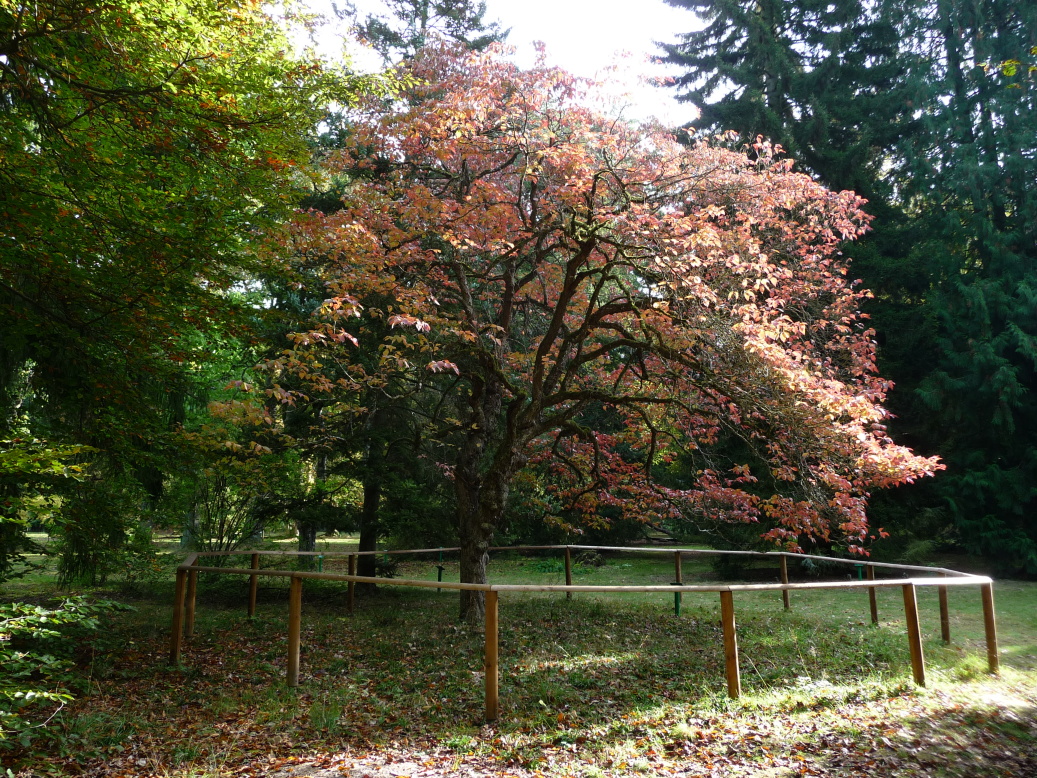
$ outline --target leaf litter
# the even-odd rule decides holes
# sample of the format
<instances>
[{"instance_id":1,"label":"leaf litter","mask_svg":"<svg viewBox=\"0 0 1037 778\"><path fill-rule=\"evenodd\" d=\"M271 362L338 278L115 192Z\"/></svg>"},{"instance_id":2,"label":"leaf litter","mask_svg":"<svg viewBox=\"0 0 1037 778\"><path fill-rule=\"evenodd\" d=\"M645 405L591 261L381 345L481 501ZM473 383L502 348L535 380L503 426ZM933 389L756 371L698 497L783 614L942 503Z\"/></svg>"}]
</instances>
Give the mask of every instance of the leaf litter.
<instances>
[{"instance_id":1,"label":"leaf litter","mask_svg":"<svg viewBox=\"0 0 1037 778\"><path fill-rule=\"evenodd\" d=\"M129 621L121 626L128 638L110 651L89 695L77 700L60 719L75 746L16 765L16 777L151 778L378 778L660 775L783 778L787 776L861 776L1034 778L1037 774L1037 678L1008 668L1000 680L983 675L963 680L934 667L929 690L909 686L906 651L887 676L876 676L869 662L899 636L870 632L855 661L820 641L815 650L829 666L827 679L801 675L816 666L791 667L792 643L766 643L774 624L748 616L741 622L746 654L743 698L732 702L723 695L723 659L714 611L689 609L682 620L664 619L641 608L535 600L511 604L501 637L501 718L492 725L482 723L482 637L451 622L453 602L379 596L350 619L337 606L323 602L305 617L302 687L295 690L284 687L286 642L284 616L274 608L245 623L237 613L217 612L186 645L183 668L167 667L168 636L161 630L141 635Z\"/></svg>"}]
</instances>

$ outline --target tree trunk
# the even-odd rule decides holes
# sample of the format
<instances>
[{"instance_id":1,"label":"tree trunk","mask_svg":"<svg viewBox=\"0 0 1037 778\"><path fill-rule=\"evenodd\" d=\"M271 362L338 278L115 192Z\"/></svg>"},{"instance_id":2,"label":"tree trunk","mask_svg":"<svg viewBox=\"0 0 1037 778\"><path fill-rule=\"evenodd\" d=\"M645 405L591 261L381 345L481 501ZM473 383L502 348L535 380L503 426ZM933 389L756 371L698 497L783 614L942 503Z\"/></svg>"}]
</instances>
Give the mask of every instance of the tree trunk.
<instances>
[{"instance_id":1,"label":"tree trunk","mask_svg":"<svg viewBox=\"0 0 1037 778\"><path fill-rule=\"evenodd\" d=\"M468 469L464 474L459 472L455 480L455 489L458 500L458 508L460 543L459 573L461 582L484 584L488 582L487 569L490 548L495 530L500 522L509 491L510 473L493 472L483 475ZM460 618L470 624L478 626L483 624L485 612L485 593L478 591L462 591L460 599Z\"/></svg>"},{"instance_id":2,"label":"tree trunk","mask_svg":"<svg viewBox=\"0 0 1037 778\"><path fill-rule=\"evenodd\" d=\"M364 467L362 474L363 500L360 520L358 551L375 551L380 534L379 512L385 478L384 473L386 453L385 444L382 438L384 427L390 423L385 410L379 406L377 398L372 398L368 401L373 409L369 415L365 424L365 432L368 437ZM374 554L367 554L358 557L358 576L376 576L376 558Z\"/></svg>"},{"instance_id":3,"label":"tree trunk","mask_svg":"<svg viewBox=\"0 0 1037 778\"><path fill-rule=\"evenodd\" d=\"M460 543L460 582L486 584L490 546L496 529L500 524L507 501L512 476L525 463L524 444L515 434L515 405L504 414L504 387L489 365L482 380L473 381L465 437L460 449L454 475ZM460 618L473 626L483 626L485 614L485 592L461 590L460 595Z\"/></svg>"},{"instance_id":4,"label":"tree trunk","mask_svg":"<svg viewBox=\"0 0 1037 778\"><path fill-rule=\"evenodd\" d=\"M320 528L311 517L305 520L296 522L298 534L298 552L312 552L316 550L316 536ZM327 455L322 455L317 458L315 465L315 474L316 500L324 501L322 489L327 479ZM299 557L299 568L304 569L311 569L315 567L313 557ZM303 506L314 500L314 495L310 494ZM322 414L319 414L322 426L323 422Z\"/></svg>"},{"instance_id":5,"label":"tree trunk","mask_svg":"<svg viewBox=\"0 0 1037 778\"><path fill-rule=\"evenodd\" d=\"M482 530L484 524L477 504L463 507L459 503L460 541L459 572L461 582L483 584L487 582L487 566L489 558L489 548L492 537L492 532L488 534ZM460 618L471 625L483 624L485 612L485 592L461 590L460 595ZM462 489L458 487L458 496L460 503Z\"/></svg>"},{"instance_id":6,"label":"tree trunk","mask_svg":"<svg viewBox=\"0 0 1037 778\"><path fill-rule=\"evenodd\" d=\"M196 504L189 511L185 522L182 528L180 543L180 548L184 550L198 550L198 512Z\"/></svg>"},{"instance_id":7,"label":"tree trunk","mask_svg":"<svg viewBox=\"0 0 1037 778\"><path fill-rule=\"evenodd\" d=\"M315 551L316 537L318 529L316 525L310 522L297 524L298 534L298 551L303 552L311 552Z\"/></svg>"},{"instance_id":8,"label":"tree trunk","mask_svg":"<svg viewBox=\"0 0 1037 778\"><path fill-rule=\"evenodd\" d=\"M382 476L373 468L369 468L363 479L363 503L360 520L360 531L358 547L358 551L375 551L380 530L379 521L379 509L382 491ZM366 554L358 557L357 574L363 576L376 576L376 558L374 554Z\"/></svg>"}]
</instances>

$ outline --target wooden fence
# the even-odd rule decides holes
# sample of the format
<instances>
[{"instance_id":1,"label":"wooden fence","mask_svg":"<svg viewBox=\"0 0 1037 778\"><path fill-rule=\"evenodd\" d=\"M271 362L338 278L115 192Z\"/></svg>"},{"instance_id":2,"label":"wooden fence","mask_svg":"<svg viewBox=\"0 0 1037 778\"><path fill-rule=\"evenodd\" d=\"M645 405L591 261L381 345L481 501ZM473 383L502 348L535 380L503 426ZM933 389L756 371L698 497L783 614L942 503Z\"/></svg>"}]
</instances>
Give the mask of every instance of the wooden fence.
<instances>
[{"instance_id":1,"label":"wooden fence","mask_svg":"<svg viewBox=\"0 0 1037 778\"><path fill-rule=\"evenodd\" d=\"M248 616L254 616L259 576L289 578L288 651L287 684L298 687L300 668L301 614L303 580L312 579L348 582L348 610L352 614L355 603L354 592L357 582L408 587L485 591L485 720L497 720L499 707L498 606L501 592L564 592L569 599L576 592L600 593L665 592L674 594L677 615L682 593L719 593L728 693L733 699L740 696L741 688L734 594L742 592L781 591L784 609L791 608L791 592L818 589L868 589L872 623L878 624L877 589L899 587L902 591L914 683L923 686L927 683L916 593L919 587L937 586L942 640L950 643L950 624L947 593L950 586L978 586L981 590L989 673L998 674L999 665L992 579L947 569L869 562L777 552L754 552L591 546L520 546L516 547L494 547L493 551L563 551L565 585L509 584L479 584L356 576L357 557L364 554L430 554L456 552L456 548L366 552L245 551L192 553L177 569L169 662L177 666L180 662L184 637L193 635L196 606L197 577L199 572L249 576ZM657 553L673 555L675 583L670 585L572 585L572 555L574 551ZM684 585L682 573L682 557L735 555L778 560L781 584ZM789 583L787 561L789 557L864 567L863 580ZM261 556L303 557L348 557L348 573L260 569ZM248 569L199 565L203 557L248 556L252 560ZM919 576L896 579L875 579L876 568L909 573L927 573L926 577Z\"/></svg>"}]
</instances>

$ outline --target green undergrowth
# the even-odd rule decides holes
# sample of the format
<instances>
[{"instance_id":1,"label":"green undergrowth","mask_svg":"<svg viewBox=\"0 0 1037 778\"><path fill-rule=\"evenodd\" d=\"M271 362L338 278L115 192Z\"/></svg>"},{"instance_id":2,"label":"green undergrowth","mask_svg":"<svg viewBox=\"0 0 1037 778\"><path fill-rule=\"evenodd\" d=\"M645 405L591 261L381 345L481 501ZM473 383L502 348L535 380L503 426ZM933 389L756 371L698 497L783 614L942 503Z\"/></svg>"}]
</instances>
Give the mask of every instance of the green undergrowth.
<instances>
[{"instance_id":1,"label":"green undergrowth","mask_svg":"<svg viewBox=\"0 0 1037 778\"><path fill-rule=\"evenodd\" d=\"M448 766L480 765L525 774L590 776L672 772L678 764L688 775L841 775L950 775L1036 775L1034 713L1037 708L1037 629L1033 583L1004 582L996 586L1003 672L999 680L988 675L978 589L950 590L952 644L942 645L935 589L918 591L927 663L927 688L912 683L900 588L878 591L880 625L871 625L866 591L797 591L787 612L777 591L735 595L743 696L733 701L727 694L718 594L685 594L677 617L672 594L536 594L503 592L500 601L500 718L491 726L484 725L483 633L457 622L457 593L384 586L358 596L355 614L348 614L344 584L307 580L304 589L301 686L287 689L287 587L284 581L264 579L255 619L246 619L247 582L207 576L200 581L195 634L184 643L181 666L167 665L172 585L133 598L134 610L111 616L103 656L91 656L89 689L51 722L63 735L48 753L5 755L10 767L32 774L225 776L288 758L318 760L344 754L429 761ZM638 558L575 571L577 582L664 582L673 571L663 563ZM547 558L501 560L490 572L494 581L551 583L564 576ZM435 578L434 565L405 561L400 576ZM925 750L957 756L943 768L928 763Z\"/></svg>"}]
</instances>

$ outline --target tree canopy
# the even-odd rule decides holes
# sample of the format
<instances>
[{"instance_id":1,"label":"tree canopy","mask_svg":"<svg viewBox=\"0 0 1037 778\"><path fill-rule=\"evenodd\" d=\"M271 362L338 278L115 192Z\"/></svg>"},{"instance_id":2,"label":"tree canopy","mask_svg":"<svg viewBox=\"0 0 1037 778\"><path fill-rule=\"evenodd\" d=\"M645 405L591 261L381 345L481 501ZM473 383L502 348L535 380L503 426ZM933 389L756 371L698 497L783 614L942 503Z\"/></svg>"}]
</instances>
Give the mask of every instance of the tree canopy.
<instances>
[{"instance_id":1,"label":"tree canopy","mask_svg":"<svg viewBox=\"0 0 1037 778\"><path fill-rule=\"evenodd\" d=\"M864 552L874 535L865 510L873 491L930 474L941 465L894 443L887 433L886 382L877 373L874 334L860 311L869 295L853 281L841 247L865 233L871 220L858 194L830 190L795 169L770 142L726 134L681 145L664 127L634 123L595 108L594 85L542 64L522 71L479 35L491 33L477 4L402 4L395 10L427 31L443 13L460 43L415 39L391 77L361 78L292 52L285 28L254 3L32 4L0 0L0 152L0 310L9 322L0 339L3 438L32 435L47 445L86 444L97 450L94 466L62 504L66 578L90 577L98 556L121 544L136 519L166 498L186 541L222 547L251 539L272 516L293 519L307 544L322 524L359 527L365 550L391 527L422 536L454 509L465 581L484 581L487 549L495 537L522 523L566 533L647 522L698 524L733 522L788 548ZM788 137L840 186L859 157L871 174L883 165L863 124L836 153L794 132ZM790 117L813 112L815 127L853 112L804 99L809 78L789 87ZM825 32L826 53L789 70L827 69L866 96ZM845 16L805 11L788 23L801 32L816 17L835 29ZM385 99L388 82L407 85L406 98ZM462 611L475 617L482 603L470 597ZM254 391L254 403L228 394Z\"/></svg>"},{"instance_id":2,"label":"tree canopy","mask_svg":"<svg viewBox=\"0 0 1037 778\"><path fill-rule=\"evenodd\" d=\"M286 26L252 0L88 3L75 0L41 3L0 0L0 319L0 439L29 435L63 443L88 443L99 449L98 466L64 506L68 511L103 481L115 484L128 471L156 501L164 488L158 452L174 448L164 436L183 420L183 398L226 337L248 338L239 285L261 274L254 246L291 213L308 173L310 139L330 100L349 104L359 92L379 88L384 79L351 76L344 69L295 52ZM119 544L132 517L112 517L112 533L99 531L100 516L112 512L97 502L84 509L82 531L87 545Z\"/></svg>"},{"instance_id":3,"label":"tree canopy","mask_svg":"<svg viewBox=\"0 0 1037 778\"><path fill-rule=\"evenodd\" d=\"M874 344L856 309L863 294L849 282L837 246L866 228L858 196L828 191L759 145L746 155L705 142L683 147L660 127L631 124L587 108L586 85L563 71L540 66L524 72L495 53L475 54L427 47L409 70L424 86L412 105L387 112L382 104L359 110L341 166L358 172L336 214L306 218L297 237L328 258L323 322L297 337L296 347L277 364L309 379L300 396L313 397L341 386L381 384L379 371L424 368L428 374L414 379L439 396L429 422L455 490L462 547L462 580L485 580L485 553L506 512L512 480L530 464L547 463L554 475L541 491L544 517L634 515L642 519L694 511L760 523L771 538L795 549L811 538L858 548L870 534L864 508L870 490L930 474L937 465L894 444L885 433L884 381L874 373ZM358 364L349 375L328 380L324 365L348 363L355 340L352 317L379 319L394 328L381 343L381 361L374 372ZM681 456L685 464L680 484L667 484L652 472Z\"/></svg>"},{"instance_id":4,"label":"tree canopy","mask_svg":"<svg viewBox=\"0 0 1037 778\"><path fill-rule=\"evenodd\" d=\"M0 12L0 313L6 323L0 345L0 386L9 391L23 366L33 362L31 381L54 407L67 398L60 427L97 433L121 417L120 404L140 412L142 387L195 357L184 334L227 316L226 292L252 263L249 241L291 207L291 172L307 155L306 139L329 98L347 100L367 82L330 71L317 61L293 56L285 32L253 2L122 2L94 4L73 0L44 4L2 0Z\"/></svg>"}]
</instances>

